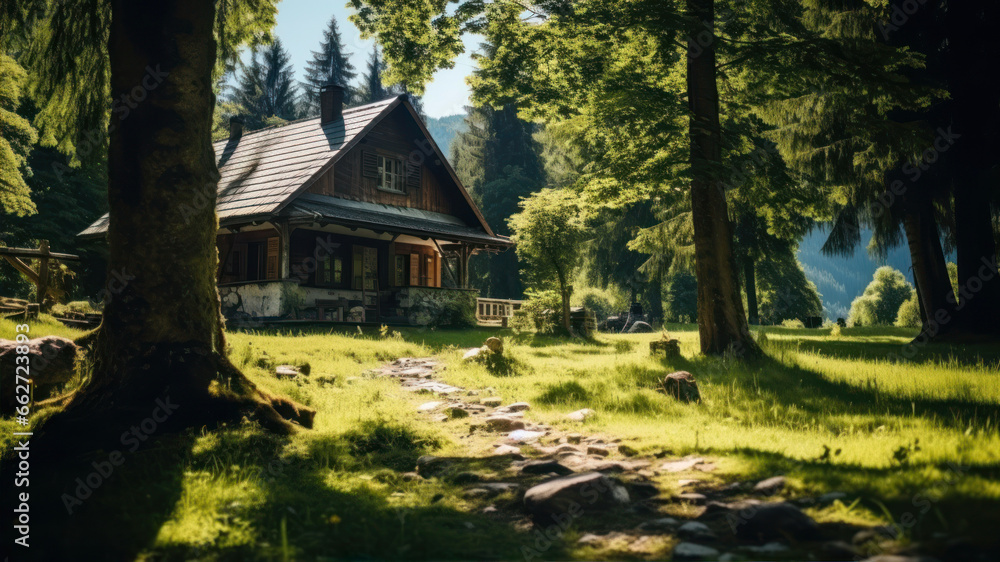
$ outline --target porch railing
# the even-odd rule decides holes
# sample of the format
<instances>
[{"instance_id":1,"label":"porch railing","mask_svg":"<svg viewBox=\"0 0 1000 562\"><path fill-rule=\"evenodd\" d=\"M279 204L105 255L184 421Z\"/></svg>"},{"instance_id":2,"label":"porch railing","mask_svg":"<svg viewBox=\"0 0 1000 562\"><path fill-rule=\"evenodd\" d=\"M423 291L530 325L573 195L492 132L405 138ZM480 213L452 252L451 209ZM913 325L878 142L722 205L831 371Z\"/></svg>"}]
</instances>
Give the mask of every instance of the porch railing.
<instances>
[{"instance_id":1,"label":"porch railing","mask_svg":"<svg viewBox=\"0 0 1000 562\"><path fill-rule=\"evenodd\" d=\"M517 300L485 298L477 298L477 321L479 325L488 326L498 326L507 327L515 311L519 309L523 301Z\"/></svg>"}]
</instances>

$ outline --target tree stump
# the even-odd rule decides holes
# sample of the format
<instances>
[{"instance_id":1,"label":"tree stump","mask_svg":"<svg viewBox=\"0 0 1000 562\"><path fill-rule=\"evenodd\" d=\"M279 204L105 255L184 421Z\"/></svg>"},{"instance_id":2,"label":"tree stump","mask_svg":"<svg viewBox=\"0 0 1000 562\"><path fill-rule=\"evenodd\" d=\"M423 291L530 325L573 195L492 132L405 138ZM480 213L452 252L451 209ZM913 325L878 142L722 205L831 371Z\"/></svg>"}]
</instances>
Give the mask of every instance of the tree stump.
<instances>
[{"instance_id":1,"label":"tree stump","mask_svg":"<svg viewBox=\"0 0 1000 562\"><path fill-rule=\"evenodd\" d=\"M666 359L679 358L681 355L679 341L675 339L662 339L649 342L650 354L655 356L659 353L662 353Z\"/></svg>"},{"instance_id":2,"label":"tree stump","mask_svg":"<svg viewBox=\"0 0 1000 562\"><path fill-rule=\"evenodd\" d=\"M662 384L662 389L666 394L684 402L700 402L700 393L698 389L697 384L692 374L686 371L679 371L667 375Z\"/></svg>"}]
</instances>

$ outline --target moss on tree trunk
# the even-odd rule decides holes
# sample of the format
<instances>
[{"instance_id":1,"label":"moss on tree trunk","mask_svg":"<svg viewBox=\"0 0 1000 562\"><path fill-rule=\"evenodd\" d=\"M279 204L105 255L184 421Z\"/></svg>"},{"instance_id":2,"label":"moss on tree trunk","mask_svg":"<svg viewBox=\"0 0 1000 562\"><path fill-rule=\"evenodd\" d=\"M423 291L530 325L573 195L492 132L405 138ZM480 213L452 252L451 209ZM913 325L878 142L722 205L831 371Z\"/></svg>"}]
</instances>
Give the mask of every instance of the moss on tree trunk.
<instances>
[{"instance_id":1,"label":"moss on tree trunk","mask_svg":"<svg viewBox=\"0 0 1000 562\"><path fill-rule=\"evenodd\" d=\"M217 266L215 197L219 175L211 142L213 107L212 75L217 47L213 35L214 3L197 0L168 0L156 2L113 1L109 45L113 109L109 131L109 271L124 274L130 279L120 292L111 296L93 340L93 377L68 403L65 410L45 424L49 433L71 430L76 421L94 418L129 419L149 416L156 399L167 396L179 406L165 423L176 428L225 421L238 421L244 416L257 420L270 429L289 432L294 427L289 418L309 427L314 411L260 391L226 359L223 325L215 276Z\"/></svg>"}]
</instances>

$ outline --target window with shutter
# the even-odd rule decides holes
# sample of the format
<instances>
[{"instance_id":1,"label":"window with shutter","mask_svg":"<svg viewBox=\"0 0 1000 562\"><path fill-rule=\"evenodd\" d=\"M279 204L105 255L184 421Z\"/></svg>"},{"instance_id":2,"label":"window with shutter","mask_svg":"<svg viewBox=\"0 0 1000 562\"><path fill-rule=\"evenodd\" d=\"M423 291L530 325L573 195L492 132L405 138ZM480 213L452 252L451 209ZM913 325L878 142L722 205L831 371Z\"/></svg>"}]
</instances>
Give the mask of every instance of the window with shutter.
<instances>
[{"instance_id":1,"label":"window with shutter","mask_svg":"<svg viewBox=\"0 0 1000 562\"><path fill-rule=\"evenodd\" d=\"M406 184L408 189L419 189L421 186L422 165L411 161L408 161L406 165Z\"/></svg>"},{"instance_id":2,"label":"window with shutter","mask_svg":"<svg viewBox=\"0 0 1000 562\"><path fill-rule=\"evenodd\" d=\"M378 156L374 151L364 150L361 152L362 166L362 176L366 177L375 178L378 176Z\"/></svg>"}]
</instances>

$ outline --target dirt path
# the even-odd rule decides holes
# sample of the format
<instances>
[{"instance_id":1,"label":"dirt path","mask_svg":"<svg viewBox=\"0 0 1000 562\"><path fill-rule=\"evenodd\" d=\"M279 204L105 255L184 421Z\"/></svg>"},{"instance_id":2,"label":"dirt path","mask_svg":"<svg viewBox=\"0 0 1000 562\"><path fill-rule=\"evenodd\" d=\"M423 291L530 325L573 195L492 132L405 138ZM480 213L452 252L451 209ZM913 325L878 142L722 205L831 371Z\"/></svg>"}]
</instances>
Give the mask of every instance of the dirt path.
<instances>
[{"instance_id":1,"label":"dirt path","mask_svg":"<svg viewBox=\"0 0 1000 562\"><path fill-rule=\"evenodd\" d=\"M437 380L444 363L433 358L401 358L377 370L378 375L396 378L404 389L433 398L417 407L418 412L446 425L460 441L476 436L476 442L492 441L492 455L471 454L453 457L421 456L412 478L440 478L463 485L465 498L480 500L482 512L510 520L523 519L524 524L540 532L539 539L521 548L525 559L547 559L553 548L583 559L762 560L860 560L904 562L929 562L936 560L902 550L887 529L815 522L803 509L850 499L834 492L818 498L788 497L782 475L757 482L723 484L705 474L717 470L713 459L697 456L674 458L640 457L619 439L564 431L526 417L532 406L524 401L504 404L499 398L483 395L483 390L459 388ZM566 420L581 422L594 412L581 409L568 415ZM902 558L878 559L881 553L900 554Z\"/></svg>"}]
</instances>

